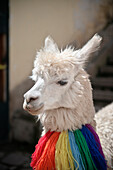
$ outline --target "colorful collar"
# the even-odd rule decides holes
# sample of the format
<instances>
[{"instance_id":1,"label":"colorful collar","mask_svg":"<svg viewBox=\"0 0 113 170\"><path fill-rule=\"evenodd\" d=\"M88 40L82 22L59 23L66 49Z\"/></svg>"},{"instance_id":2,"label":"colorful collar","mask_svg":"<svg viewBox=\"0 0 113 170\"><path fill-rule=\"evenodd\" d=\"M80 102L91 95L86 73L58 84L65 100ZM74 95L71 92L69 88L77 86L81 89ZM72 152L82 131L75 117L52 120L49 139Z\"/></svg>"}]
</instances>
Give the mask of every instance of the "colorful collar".
<instances>
[{"instance_id":1,"label":"colorful collar","mask_svg":"<svg viewBox=\"0 0 113 170\"><path fill-rule=\"evenodd\" d=\"M69 131L57 132L52 132L48 131L43 137L41 137L36 147L35 151L32 155L31 167L36 170L64 170L92 170L107 170L107 165L105 159L100 142L98 136L94 130L91 125L87 124L80 129L73 131L67 130Z\"/></svg>"}]
</instances>

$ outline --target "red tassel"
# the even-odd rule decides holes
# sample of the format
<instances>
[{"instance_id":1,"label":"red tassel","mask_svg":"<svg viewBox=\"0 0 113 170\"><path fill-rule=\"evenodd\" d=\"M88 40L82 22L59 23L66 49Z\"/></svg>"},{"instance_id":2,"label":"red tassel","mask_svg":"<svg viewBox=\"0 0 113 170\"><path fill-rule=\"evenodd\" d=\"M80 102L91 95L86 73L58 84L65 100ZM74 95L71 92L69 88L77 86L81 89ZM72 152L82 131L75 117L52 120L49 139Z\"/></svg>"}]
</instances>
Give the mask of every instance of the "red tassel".
<instances>
[{"instance_id":1,"label":"red tassel","mask_svg":"<svg viewBox=\"0 0 113 170\"><path fill-rule=\"evenodd\" d=\"M53 133L53 132L48 131L43 137L41 137L38 143L35 147L35 151L32 155L32 160L30 165L34 170L36 167L37 161L39 160L42 154L46 144L48 140Z\"/></svg>"},{"instance_id":2,"label":"red tassel","mask_svg":"<svg viewBox=\"0 0 113 170\"><path fill-rule=\"evenodd\" d=\"M41 169L46 170L55 170L55 148L57 141L59 137L60 132L54 132L48 140L46 144L43 152L40 158L40 160L38 160L38 161L35 168L37 170L43 170Z\"/></svg>"}]
</instances>

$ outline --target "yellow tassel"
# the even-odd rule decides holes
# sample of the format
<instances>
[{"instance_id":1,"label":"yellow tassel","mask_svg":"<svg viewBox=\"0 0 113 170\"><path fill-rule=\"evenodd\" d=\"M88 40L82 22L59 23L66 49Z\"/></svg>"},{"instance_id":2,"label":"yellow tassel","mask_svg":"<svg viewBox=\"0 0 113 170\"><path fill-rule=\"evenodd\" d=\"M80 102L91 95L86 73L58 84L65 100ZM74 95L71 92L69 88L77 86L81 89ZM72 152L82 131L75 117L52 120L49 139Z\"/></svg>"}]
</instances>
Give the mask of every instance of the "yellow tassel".
<instances>
[{"instance_id":1,"label":"yellow tassel","mask_svg":"<svg viewBox=\"0 0 113 170\"><path fill-rule=\"evenodd\" d=\"M66 132L63 131L60 135L56 145L55 158L55 166L57 170L61 170L65 169L66 170L70 169L68 158L68 155L66 145L67 145L66 142Z\"/></svg>"},{"instance_id":2,"label":"yellow tassel","mask_svg":"<svg viewBox=\"0 0 113 170\"><path fill-rule=\"evenodd\" d=\"M64 132L64 130L60 135L56 145L55 158L55 165L57 170L64 170L62 169L69 170L74 170L74 163L73 161L74 159L72 155L70 146L69 141L68 132Z\"/></svg>"}]
</instances>

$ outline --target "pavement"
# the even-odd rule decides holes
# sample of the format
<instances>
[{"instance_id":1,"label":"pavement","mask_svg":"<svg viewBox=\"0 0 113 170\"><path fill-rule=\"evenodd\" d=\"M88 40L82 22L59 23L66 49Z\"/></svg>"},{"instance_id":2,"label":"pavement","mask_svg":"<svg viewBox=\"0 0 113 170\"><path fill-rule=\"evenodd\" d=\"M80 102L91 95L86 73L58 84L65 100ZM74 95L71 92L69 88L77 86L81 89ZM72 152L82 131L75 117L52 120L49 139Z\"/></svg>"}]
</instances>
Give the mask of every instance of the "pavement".
<instances>
[{"instance_id":1,"label":"pavement","mask_svg":"<svg viewBox=\"0 0 113 170\"><path fill-rule=\"evenodd\" d=\"M12 142L14 143L0 143L0 170L32 170L31 166L30 168L31 156L34 150L35 146L35 144L33 145L28 144L24 143Z\"/></svg>"}]
</instances>

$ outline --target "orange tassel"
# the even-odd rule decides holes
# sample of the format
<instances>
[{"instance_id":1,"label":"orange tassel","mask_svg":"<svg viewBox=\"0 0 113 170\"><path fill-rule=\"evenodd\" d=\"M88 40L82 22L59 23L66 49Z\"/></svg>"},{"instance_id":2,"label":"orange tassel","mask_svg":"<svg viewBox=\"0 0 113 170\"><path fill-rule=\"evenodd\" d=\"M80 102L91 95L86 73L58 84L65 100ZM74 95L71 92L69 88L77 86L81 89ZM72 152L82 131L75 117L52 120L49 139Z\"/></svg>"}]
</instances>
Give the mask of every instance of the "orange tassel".
<instances>
[{"instance_id":1,"label":"orange tassel","mask_svg":"<svg viewBox=\"0 0 113 170\"><path fill-rule=\"evenodd\" d=\"M49 131L42 137L41 137L38 143L35 147L35 151L32 155L32 159L31 164L30 164L33 169L36 169L36 163L37 165L39 161L44 149L47 142L50 137L50 136L54 133Z\"/></svg>"},{"instance_id":2,"label":"orange tassel","mask_svg":"<svg viewBox=\"0 0 113 170\"><path fill-rule=\"evenodd\" d=\"M36 170L43 170L41 169L46 170L55 170L55 148L57 141L59 137L60 132L54 132L50 138L48 140L45 147L41 157L40 156L40 161L38 161L38 164L36 166Z\"/></svg>"}]
</instances>

